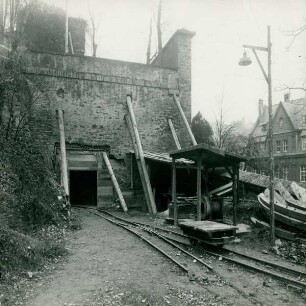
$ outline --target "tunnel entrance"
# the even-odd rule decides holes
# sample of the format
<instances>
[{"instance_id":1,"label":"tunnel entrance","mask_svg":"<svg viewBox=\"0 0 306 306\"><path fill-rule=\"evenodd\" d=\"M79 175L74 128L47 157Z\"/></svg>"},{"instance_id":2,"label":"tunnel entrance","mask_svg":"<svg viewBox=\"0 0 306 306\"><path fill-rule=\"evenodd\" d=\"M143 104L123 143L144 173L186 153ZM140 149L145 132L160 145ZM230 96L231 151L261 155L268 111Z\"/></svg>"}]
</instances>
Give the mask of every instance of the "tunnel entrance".
<instances>
[{"instance_id":1,"label":"tunnel entrance","mask_svg":"<svg viewBox=\"0 0 306 306\"><path fill-rule=\"evenodd\" d=\"M80 205L97 206L97 171L70 171L70 201L72 205Z\"/></svg>"}]
</instances>

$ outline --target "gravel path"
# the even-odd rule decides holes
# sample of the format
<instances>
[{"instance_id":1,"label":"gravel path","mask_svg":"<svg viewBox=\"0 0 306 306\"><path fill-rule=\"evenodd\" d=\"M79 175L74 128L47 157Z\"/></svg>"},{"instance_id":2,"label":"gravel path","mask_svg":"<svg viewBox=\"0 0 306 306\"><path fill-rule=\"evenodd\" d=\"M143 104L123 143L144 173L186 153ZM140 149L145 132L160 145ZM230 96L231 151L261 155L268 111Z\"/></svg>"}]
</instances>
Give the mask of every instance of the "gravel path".
<instances>
[{"instance_id":1,"label":"gravel path","mask_svg":"<svg viewBox=\"0 0 306 306\"><path fill-rule=\"evenodd\" d=\"M185 274L154 250L134 236L102 219L85 211L79 211L82 221L82 230L70 233L68 245L70 254L65 262L58 264L54 272L33 283L27 298L27 306L58 305L74 306L89 305L166 305L257 305L255 296L245 296L226 284L211 272L204 275L205 283ZM284 301L271 296L264 305L290 305L290 298ZM232 280L235 280L235 273L226 271L232 275ZM293 305L305 305L298 302ZM224 268L219 267L222 273Z\"/></svg>"}]
</instances>

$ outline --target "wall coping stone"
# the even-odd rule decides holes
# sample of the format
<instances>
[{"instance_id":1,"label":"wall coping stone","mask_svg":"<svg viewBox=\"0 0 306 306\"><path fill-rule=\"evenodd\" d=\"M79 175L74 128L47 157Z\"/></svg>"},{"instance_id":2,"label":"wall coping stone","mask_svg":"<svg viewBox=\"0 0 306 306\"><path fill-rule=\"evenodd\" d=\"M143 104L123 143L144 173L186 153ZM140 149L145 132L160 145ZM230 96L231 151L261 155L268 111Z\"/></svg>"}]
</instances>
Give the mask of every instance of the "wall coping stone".
<instances>
[{"instance_id":1,"label":"wall coping stone","mask_svg":"<svg viewBox=\"0 0 306 306\"><path fill-rule=\"evenodd\" d=\"M177 72L177 69L154 66L150 64L128 61L113 59L106 58L100 57L96 57L84 55L74 54L68 54L53 52L41 52L33 50L34 51L28 51L24 53L27 54L34 54L49 55L67 57L74 57L92 61L97 61L97 62L101 61L120 64L134 65L148 68L149 69L160 69L164 71L173 72ZM173 36L176 34L175 32Z\"/></svg>"},{"instance_id":2,"label":"wall coping stone","mask_svg":"<svg viewBox=\"0 0 306 306\"><path fill-rule=\"evenodd\" d=\"M43 76L60 77L64 78L85 80L101 82L129 85L144 87L160 88L165 89L178 89L178 84L173 84L168 78L168 82L163 82L146 80L142 79L135 79L126 77L111 75L106 75L94 73L82 72L75 72L46 68L27 67L23 67L22 70L23 73Z\"/></svg>"}]
</instances>

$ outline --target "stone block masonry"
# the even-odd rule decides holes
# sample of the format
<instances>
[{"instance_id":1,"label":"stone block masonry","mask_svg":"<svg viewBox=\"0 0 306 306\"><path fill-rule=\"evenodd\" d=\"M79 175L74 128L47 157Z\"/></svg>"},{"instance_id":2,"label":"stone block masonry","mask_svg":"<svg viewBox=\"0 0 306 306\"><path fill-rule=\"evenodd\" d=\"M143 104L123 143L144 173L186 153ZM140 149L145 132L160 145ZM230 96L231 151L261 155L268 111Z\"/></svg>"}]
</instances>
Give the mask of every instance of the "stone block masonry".
<instances>
[{"instance_id":1,"label":"stone block masonry","mask_svg":"<svg viewBox=\"0 0 306 306\"><path fill-rule=\"evenodd\" d=\"M163 63L156 62L151 65L83 56L28 51L22 55L22 71L27 77L33 88L35 87L39 97L35 102L31 114L30 127L40 146L47 146L53 153L54 143L59 142L59 134L56 113L56 109L64 109L65 138L67 144L78 144L82 146L103 146L108 147L115 173L122 187L128 189L130 185L130 168L126 154L133 148L128 130L123 116L128 112L126 104L126 94L132 95L134 111L144 151L161 152L167 152L176 149L166 118L171 118L182 146L190 145L190 140L175 104L172 93L179 91L181 103L189 122L191 118L191 39L194 34L185 30L179 30L173 36L164 49ZM113 159L121 160L118 168L118 162Z\"/></svg>"},{"instance_id":2,"label":"stone block masonry","mask_svg":"<svg viewBox=\"0 0 306 306\"><path fill-rule=\"evenodd\" d=\"M182 105L189 120L191 116L191 76L190 72L191 62L190 48L192 33L180 30L174 34L166 48L163 67L159 65L150 65L98 58L79 56L31 52L23 53L22 70L28 77L30 81L47 90L43 90L40 100L35 103L33 110L31 124L32 129L40 143L52 147L59 138L55 110L60 107L64 110L65 130L66 142L71 143L76 143L92 145L106 145L110 147L110 153L117 158L122 158L133 147L123 117L127 113L126 102L126 94L132 94L134 109L144 150L159 152L165 152L175 149L175 146L166 119L171 117L183 146L190 143L172 97L168 91L180 90ZM64 95L57 95L60 90Z\"/></svg>"}]
</instances>

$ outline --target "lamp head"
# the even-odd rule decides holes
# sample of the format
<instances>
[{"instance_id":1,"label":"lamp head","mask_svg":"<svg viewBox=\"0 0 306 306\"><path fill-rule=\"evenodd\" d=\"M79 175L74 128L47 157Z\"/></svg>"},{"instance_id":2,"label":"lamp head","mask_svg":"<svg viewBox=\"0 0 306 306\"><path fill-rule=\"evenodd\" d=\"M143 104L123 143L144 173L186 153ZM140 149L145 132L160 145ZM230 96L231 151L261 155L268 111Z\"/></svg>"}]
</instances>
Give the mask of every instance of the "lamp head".
<instances>
[{"instance_id":1,"label":"lamp head","mask_svg":"<svg viewBox=\"0 0 306 306\"><path fill-rule=\"evenodd\" d=\"M241 66L246 66L251 64L252 62L252 61L247 55L246 51L244 49L243 57L240 59L239 64Z\"/></svg>"}]
</instances>

